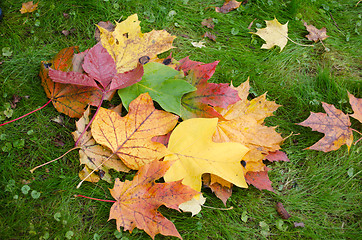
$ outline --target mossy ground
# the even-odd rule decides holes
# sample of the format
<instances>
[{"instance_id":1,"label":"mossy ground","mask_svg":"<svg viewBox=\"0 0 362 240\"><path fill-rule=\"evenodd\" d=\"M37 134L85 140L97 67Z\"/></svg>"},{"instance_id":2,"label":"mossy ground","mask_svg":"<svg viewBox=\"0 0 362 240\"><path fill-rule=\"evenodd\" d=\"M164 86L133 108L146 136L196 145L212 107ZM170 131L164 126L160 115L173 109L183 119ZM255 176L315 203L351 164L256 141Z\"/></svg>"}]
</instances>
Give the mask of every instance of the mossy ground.
<instances>
[{"instance_id":1,"label":"mossy ground","mask_svg":"<svg viewBox=\"0 0 362 240\"><path fill-rule=\"evenodd\" d=\"M357 0L339 1L323 0L261 0L249 1L238 9L227 14L215 13L214 7L224 4L221 0L127 1L107 0L71 1L39 0L39 10L29 14L20 14L21 1L3 0L0 4L5 16L0 23L0 48L9 47L12 52L11 56L0 56L0 111L6 110L4 104L12 100L13 95L22 96L11 118L16 118L46 103L47 99L38 76L40 61L50 59L63 48L78 45L82 51L96 44L93 36L96 22L109 20L114 21L123 20L135 12L139 15L143 32L165 29L178 38L174 41L173 58L180 59L188 55L193 60L207 63L220 60L217 70L211 80L215 82L232 82L237 86L249 77L253 94L260 95L267 91L269 99L283 105L268 121L269 125L278 126L277 130L285 137L289 136L282 147L292 162L271 164L270 178L277 193L256 190L253 186L248 189L235 189L227 204L232 210L219 210L205 208L196 216L161 208L162 213L173 221L184 239L264 239L266 233L270 234L267 239L357 239L361 234L361 143L352 146L350 150L345 146L334 152L327 153L303 150L320 139L324 135L294 124L307 119L310 111L323 112L321 102L332 104L346 113L353 112L348 102L347 90L361 99L361 4L356 7ZM75 194L107 199L111 198L108 189L113 186L105 182L94 184L86 183L79 189L75 188L79 181L78 174L80 167L77 153L73 152L60 160L31 174L28 169L60 156L74 145L71 134L75 127L75 120L65 116L62 126L51 120L60 115L53 107L49 106L15 123L0 127L0 197L0 239L47 239L65 239L70 230L74 233L73 239L115 239L115 220L107 222L111 204L85 199L74 198ZM263 40L248 32L255 31L255 26L265 27L264 20L272 20L275 16L283 25L288 21L289 37L298 43L311 44L305 37L307 33L301 19L319 28L326 27L329 37L323 42L329 51L320 43L314 43L315 47L301 47L289 41L282 53L276 48L270 50L260 49ZM201 41L205 30L217 35L216 42L206 39L206 48L195 48L190 43L194 41ZM292 216L280 226L281 221L275 209L276 202L282 202ZM225 207L209 190L204 189L207 200L205 205L220 208ZM122 232L123 239L143 239L148 237L143 231L135 230L132 234ZM30 192L26 195L20 190L25 183L41 194L39 199L34 199ZM201 26L201 20L214 17L215 28L211 30ZM352 127L361 132L361 124L352 118ZM294 228L294 222L304 222L305 228ZM62 35L63 29L73 32L68 36ZM126 178L120 173L113 173L114 177ZM270 227L262 229L259 223L265 223ZM254 19L254 23L250 31L247 27ZM169 239L158 235L155 239Z\"/></svg>"}]
</instances>

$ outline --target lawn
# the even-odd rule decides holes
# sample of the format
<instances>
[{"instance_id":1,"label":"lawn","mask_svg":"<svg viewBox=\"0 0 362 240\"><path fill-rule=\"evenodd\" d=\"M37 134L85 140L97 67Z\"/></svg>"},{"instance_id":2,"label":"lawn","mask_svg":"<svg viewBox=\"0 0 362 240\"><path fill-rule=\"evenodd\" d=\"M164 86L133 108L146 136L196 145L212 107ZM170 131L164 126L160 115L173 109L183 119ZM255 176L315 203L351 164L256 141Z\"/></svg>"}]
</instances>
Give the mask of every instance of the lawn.
<instances>
[{"instance_id":1,"label":"lawn","mask_svg":"<svg viewBox=\"0 0 362 240\"><path fill-rule=\"evenodd\" d=\"M282 149L291 161L268 164L270 179L275 192L261 191L251 185L248 189L234 187L233 193L226 206L206 187L203 192L207 200L201 212L195 216L161 207L160 211L175 224L183 239L357 239L362 235L361 186L361 141L349 149L344 145L338 150L326 153L312 150L303 150L319 140L324 135L295 124L304 121L311 112L324 112L321 102L326 102L349 114L353 112L348 100L347 90L357 98L362 98L361 77L361 4L356 5L358 0L335 1L329 0L247 0L237 9L225 14L215 12L215 7L221 7L224 1L216 0L163 0L123 0L47 1L39 0L38 10L31 13L20 14L21 1L3 0L0 5L5 17L0 21L0 84L0 117L6 118L2 122L19 117L45 104L48 100L39 78L40 62L49 60L63 48L77 45L82 52L97 43L94 38L95 24L101 21L122 21L136 12L141 22L142 32L164 29L176 37L171 55L178 60L188 56L193 60L208 63L220 60L215 73L209 81L217 83L232 83L237 86L250 78L252 96L259 96L266 92L268 99L282 105L267 121L267 125L276 127L285 139ZM132 232L116 232L115 220L108 220L111 203L73 197L79 195L112 200L109 190L113 186L105 181L94 183L86 182L78 189L80 165L77 150L57 161L30 174L30 169L60 156L73 147L74 143L71 133L75 130L75 119L59 113L51 104L44 108L20 120L0 127L0 239L150 239L146 233L137 229ZM289 41L285 48L260 49L264 41L257 36L249 33L266 26L264 20L272 20L275 16L282 25L288 22L289 38L301 44L314 44L314 47L300 46ZM302 19L320 29L326 26L328 38L321 43L308 41ZM275 209L278 202L282 203L292 217L284 221ZM135 172L128 174L113 172L111 177L131 180ZM214 29L209 29L201 25L202 20L213 17ZM362 133L362 124L351 117L352 127ZM216 35L216 42L201 36L207 31ZM205 48L196 48L190 43L205 40ZM104 106L120 104L120 99L116 97L110 102L105 102ZM172 239L158 234L155 239ZM303 223L305 227L295 227L294 223ZM160 58L168 56L170 52L160 54ZM360 135L354 132L354 139L360 139ZM19 101L14 105L14 96Z\"/></svg>"}]
</instances>

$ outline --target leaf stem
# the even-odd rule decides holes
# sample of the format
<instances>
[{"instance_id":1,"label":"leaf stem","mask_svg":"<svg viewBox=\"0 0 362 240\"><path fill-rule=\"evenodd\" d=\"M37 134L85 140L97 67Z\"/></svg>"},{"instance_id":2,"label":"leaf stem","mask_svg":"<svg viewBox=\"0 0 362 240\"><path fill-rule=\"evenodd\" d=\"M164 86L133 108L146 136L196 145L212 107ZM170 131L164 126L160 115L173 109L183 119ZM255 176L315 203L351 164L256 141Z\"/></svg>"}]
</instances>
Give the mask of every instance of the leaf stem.
<instances>
[{"instance_id":1,"label":"leaf stem","mask_svg":"<svg viewBox=\"0 0 362 240\"><path fill-rule=\"evenodd\" d=\"M216 210L225 210L226 211L234 209L233 208L233 206L232 206L228 208L219 208L208 206L203 205L202 207L203 207Z\"/></svg>"},{"instance_id":2,"label":"leaf stem","mask_svg":"<svg viewBox=\"0 0 362 240\"><path fill-rule=\"evenodd\" d=\"M356 132L361 135L362 135L362 133L352 128L351 129L351 130ZM355 146L361 139L362 141L362 136L361 138L357 140L354 144Z\"/></svg>"},{"instance_id":3,"label":"leaf stem","mask_svg":"<svg viewBox=\"0 0 362 240\"><path fill-rule=\"evenodd\" d=\"M108 158L103 161L100 165L96 166L96 168L91 171L82 181L78 184L76 188L78 189L86 179L96 171L106 162L112 157L113 157L115 153L112 153Z\"/></svg>"},{"instance_id":4,"label":"leaf stem","mask_svg":"<svg viewBox=\"0 0 362 240\"><path fill-rule=\"evenodd\" d=\"M75 147L69 150L59 157L50 161L47 162L43 164L39 165L29 171L32 173L37 169L44 166L48 164L56 161L64 157L65 155L74 150L77 149L81 148L82 147Z\"/></svg>"},{"instance_id":5,"label":"leaf stem","mask_svg":"<svg viewBox=\"0 0 362 240\"><path fill-rule=\"evenodd\" d=\"M51 98L47 103L37 109L34 110L22 116L7 122L0 124L0 126L2 126L18 120L27 116L39 110L40 110L48 105L52 100Z\"/></svg>"},{"instance_id":6,"label":"leaf stem","mask_svg":"<svg viewBox=\"0 0 362 240\"><path fill-rule=\"evenodd\" d=\"M310 47L314 47L314 45L307 45L298 43L294 41L290 38L287 36L285 36L287 39L296 44L301 46Z\"/></svg>"},{"instance_id":7,"label":"leaf stem","mask_svg":"<svg viewBox=\"0 0 362 240\"><path fill-rule=\"evenodd\" d=\"M95 118L95 117L99 111L100 108L103 102L104 98L104 97L106 93L104 93L103 92L102 97L95 113L92 118L87 125L79 137L76 141L75 143L75 147L77 147L81 138L82 138L85 133L89 127L92 123Z\"/></svg>"},{"instance_id":8,"label":"leaf stem","mask_svg":"<svg viewBox=\"0 0 362 240\"><path fill-rule=\"evenodd\" d=\"M351 129L351 130L356 132L361 135L362 135L362 133L352 128Z\"/></svg>"},{"instance_id":9,"label":"leaf stem","mask_svg":"<svg viewBox=\"0 0 362 240\"><path fill-rule=\"evenodd\" d=\"M75 197L81 197L93 200L107 202L113 202L113 203L117 201L111 200L106 200L94 198L81 195L75 195Z\"/></svg>"}]
</instances>

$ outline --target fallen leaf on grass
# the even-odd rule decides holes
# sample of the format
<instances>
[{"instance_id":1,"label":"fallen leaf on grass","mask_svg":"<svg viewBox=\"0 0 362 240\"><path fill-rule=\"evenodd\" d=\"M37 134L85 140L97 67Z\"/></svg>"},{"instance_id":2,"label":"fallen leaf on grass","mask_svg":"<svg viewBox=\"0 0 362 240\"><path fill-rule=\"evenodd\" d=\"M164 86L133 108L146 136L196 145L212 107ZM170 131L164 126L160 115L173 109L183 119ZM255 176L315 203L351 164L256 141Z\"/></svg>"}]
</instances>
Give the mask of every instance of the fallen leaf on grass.
<instances>
[{"instance_id":1,"label":"fallen leaf on grass","mask_svg":"<svg viewBox=\"0 0 362 240\"><path fill-rule=\"evenodd\" d=\"M287 154L283 152L278 150L278 151L273 152L269 152L269 154L264 158L267 160L271 162L278 161L284 161L289 162L290 160L289 161Z\"/></svg>"},{"instance_id":2,"label":"fallen leaf on grass","mask_svg":"<svg viewBox=\"0 0 362 240\"><path fill-rule=\"evenodd\" d=\"M326 33L326 29L324 26L322 29L318 29L314 26L312 25L308 25L304 20L304 25L309 33L309 34L305 36L309 39L308 40L316 42L324 40L328 37Z\"/></svg>"},{"instance_id":3,"label":"fallen leaf on grass","mask_svg":"<svg viewBox=\"0 0 362 240\"><path fill-rule=\"evenodd\" d=\"M197 214L201 211L202 207L206 200L206 198L201 194L198 195L194 197L190 200L179 205L179 209L180 209L184 212L191 212L192 216L196 215Z\"/></svg>"},{"instance_id":4,"label":"fallen leaf on grass","mask_svg":"<svg viewBox=\"0 0 362 240\"><path fill-rule=\"evenodd\" d=\"M207 19L203 19L202 23L201 21L202 26L206 26L207 28L214 29L214 27L215 27L213 18L209 18Z\"/></svg>"},{"instance_id":5,"label":"fallen leaf on grass","mask_svg":"<svg viewBox=\"0 0 362 240\"><path fill-rule=\"evenodd\" d=\"M118 73L123 73L131 70L137 67L138 62L141 57L147 56L151 59L156 58L158 54L165 52L172 48L173 48L172 43L176 36L171 36L167 31L163 30L158 31L154 30L148 33L143 34L141 31L140 22L136 13L130 16L124 21L120 23L116 22L116 26L114 31L110 31L105 28L98 26L101 33L101 42L104 48L105 47L116 63L116 68Z\"/></svg>"},{"instance_id":6,"label":"fallen leaf on grass","mask_svg":"<svg viewBox=\"0 0 362 240\"><path fill-rule=\"evenodd\" d=\"M174 236L182 239L173 223L164 217L157 209L162 205L179 211L179 205L192 199L193 195L194 196L200 193L180 183L181 181L170 182L166 183L156 183L155 181L163 176L172 164L169 160L161 162L156 160L141 167L135 176L132 181L121 182L118 178L115 181L114 188L110 190L111 194L116 201L111 208L110 213L109 220L115 219L118 231L120 231L121 226L126 230L132 231L135 227L143 230L154 239L155 235L159 233L168 236Z\"/></svg>"},{"instance_id":7,"label":"fallen leaf on grass","mask_svg":"<svg viewBox=\"0 0 362 240\"><path fill-rule=\"evenodd\" d=\"M350 114L350 116L356 119L362 123L362 98L357 98L353 96L353 95L348 92L348 94L350 105L351 105L354 112L351 116Z\"/></svg>"},{"instance_id":8,"label":"fallen leaf on grass","mask_svg":"<svg viewBox=\"0 0 362 240\"><path fill-rule=\"evenodd\" d=\"M246 181L247 183L252 185L260 190L264 190L263 189L273 192L275 192L271 185L272 183L269 178L267 172L272 169L265 167L264 166L264 171L256 172L247 172L245 176Z\"/></svg>"},{"instance_id":9,"label":"fallen leaf on grass","mask_svg":"<svg viewBox=\"0 0 362 240\"><path fill-rule=\"evenodd\" d=\"M278 202L276 206L278 214L283 218L281 219L289 219L291 216L286 210L281 202Z\"/></svg>"},{"instance_id":10,"label":"fallen leaf on grass","mask_svg":"<svg viewBox=\"0 0 362 240\"><path fill-rule=\"evenodd\" d=\"M204 41L200 41L198 42L191 42L191 43L194 47L198 48L207 47L203 44L207 43Z\"/></svg>"},{"instance_id":11,"label":"fallen leaf on grass","mask_svg":"<svg viewBox=\"0 0 362 240\"><path fill-rule=\"evenodd\" d=\"M213 41L216 41L216 36L215 35L208 32L205 32L202 37L205 38L206 37Z\"/></svg>"},{"instance_id":12,"label":"fallen leaf on grass","mask_svg":"<svg viewBox=\"0 0 362 240\"><path fill-rule=\"evenodd\" d=\"M98 105L101 98L101 94L97 88L93 87L80 86L69 84L65 84L54 82L48 75L50 67L53 69L62 71L66 72L71 71L73 66L72 63L73 55L74 57L76 51L78 51L78 47L70 47L62 50L50 61L42 61L41 63L39 76L40 76L42 81L42 85L46 93L47 97L51 99L54 106L58 111L72 117L80 118L84 112L87 105L90 104L94 105Z\"/></svg>"},{"instance_id":13,"label":"fallen leaf on grass","mask_svg":"<svg viewBox=\"0 0 362 240\"><path fill-rule=\"evenodd\" d=\"M224 119L219 121L216 132L213 139L216 142L238 142L249 148L250 150L243 158L246 162L245 170L253 172L264 171L264 165L262 161L270 152L274 152L280 149L280 144L284 141L280 134L275 131L275 127L269 127L264 125L265 117L272 116L274 111L280 106L273 101L268 101L265 94L262 95L249 101L248 98L250 86L248 80L236 88L237 89L240 100L224 109L218 107L217 109Z\"/></svg>"},{"instance_id":14,"label":"fallen leaf on grass","mask_svg":"<svg viewBox=\"0 0 362 240\"><path fill-rule=\"evenodd\" d=\"M15 109L17 105L18 102L21 102L19 101L23 98L17 95L13 95L13 97L11 101L10 100L10 105L12 109Z\"/></svg>"},{"instance_id":15,"label":"fallen leaf on grass","mask_svg":"<svg viewBox=\"0 0 362 240\"><path fill-rule=\"evenodd\" d=\"M141 80L143 73L143 67L140 65L130 71L123 73L117 73L116 66L112 58L102 44L98 43L88 51L84 58L84 62L82 65L85 73L71 71L67 72L56 70L50 68L49 75L52 80L59 83L98 88L105 93L118 89L127 87Z\"/></svg>"},{"instance_id":16,"label":"fallen leaf on grass","mask_svg":"<svg viewBox=\"0 0 362 240\"><path fill-rule=\"evenodd\" d=\"M256 33L252 32L252 34L255 34L259 36L264 40L267 42L260 47L263 49L269 49L273 47L274 46L280 46L280 50L281 52L286 45L288 41L288 21L287 23L283 25L275 18L274 20L269 21L265 20L267 28L257 29Z\"/></svg>"},{"instance_id":17,"label":"fallen leaf on grass","mask_svg":"<svg viewBox=\"0 0 362 240\"><path fill-rule=\"evenodd\" d=\"M215 175L206 173L202 175L203 184L207 187L209 187L214 193L224 204L226 207L226 204L227 200L231 197L232 193L232 184ZM225 185L221 184L223 183L227 183Z\"/></svg>"},{"instance_id":18,"label":"fallen leaf on grass","mask_svg":"<svg viewBox=\"0 0 362 240\"><path fill-rule=\"evenodd\" d=\"M306 225L302 222L298 222L300 223L297 222L294 222L294 227L300 227L304 228L305 226Z\"/></svg>"},{"instance_id":19,"label":"fallen leaf on grass","mask_svg":"<svg viewBox=\"0 0 362 240\"><path fill-rule=\"evenodd\" d=\"M239 7L241 3L242 2L238 2L234 0L226 0L222 7L215 7L215 11L221 13L227 13L235 9L239 8Z\"/></svg>"},{"instance_id":20,"label":"fallen leaf on grass","mask_svg":"<svg viewBox=\"0 0 362 240\"><path fill-rule=\"evenodd\" d=\"M121 161L116 154L112 154L110 150L96 143L92 136L91 131L87 131L81 139L78 145L80 148L79 153L80 163L85 165L84 169L79 173L79 179L92 182L97 182L101 179L111 183L111 177L108 170L113 169L117 171L128 172L131 170ZM75 142L80 137L86 126L89 122L90 107L88 107L81 118L76 122L76 131L72 132L73 137ZM90 173L93 169L98 169L93 173L86 179L85 179Z\"/></svg>"},{"instance_id":21,"label":"fallen leaf on grass","mask_svg":"<svg viewBox=\"0 0 362 240\"><path fill-rule=\"evenodd\" d=\"M307 148L308 149L316 150L320 151L327 152L339 149L342 145L346 144L349 149L352 144L353 140L353 135L351 127L350 129L351 123L349 117L340 110L336 108L332 105L322 102L322 105L326 112L327 113L315 113L311 112L310 116L304 121L297 124L306 127L311 127L313 131L317 131L325 134L325 136L313 145Z\"/></svg>"},{"instance_id":22,"label":"fallen leaf on grass","mask_svg":"<svg viewBox=\"0 0 362 240\"><path fill-rule=\"evenodd\" d=\"M187 74L186 79L189 83L197 88L197 90L184 95L181 100L181 118L186 119L197 117L212 118L214 117L223 118L213 107L225 108L239 100L239 98L236 90L231 88L228 83L209 83L208 81L214 73L219 60L212 63L202 64L190 60L186 61L179 61L185 63L177 68L184 70L190 69Z\"/></svg>"},{"instance_id":23,"label":"fallen leaf on grass","mask_svg":"<svg viewBox=\"0 0 362 240\"><path fill-rule=\"evenodd\" d=\"M91 131L94 139L100 144L109 148L114 153L118 155L129 168L137 170L143 165L154 160L159 160L167 154L167 149L163 144L152 141L152 137L166 134L172 130L177 123L178 116L167 112L155 109L151 98L148 93L143 93L139 97L130 103L128 116L122 117L113 111L102 108L101 107L91 126Z\"/></svg>"},{"instance_id":24,"label":"fallen leaf on grass","mask_svg":"<svg viewBox=\"0 0 362 240\"><path fill-rule=\"evenodd\" d=\"M115 29L115 25L113 24L109 21L106 22L102 21L97 24L98 26L103 28L110 32L113 32ZM101 33L98 27L97 26L94 34L95 41L96 40L98 43L101 39L101 36L100 38Z\"/></svg>"},{"instance_id":25,"label":"fallen leaf on grass","mask_svg":"<svg viewBox=\"0 0 362 240\"><path fill-rule=\"evenodd\" d=\"M38 4L39 2L35 4L34 5L33 1L28 1L30 2L22 3L22 8L20 10L21 14L33 12L36 10L37 10Z\"/></svg>"},{"instance_id":26,"label":"fallen leaf on grass","mask_svg":"<svg viewBox=\"0 0 362 240\"><path fill-rule=\"evenodd\" d=\"M201 177L203 173L212 173L239 187L247 188L244 176L244 172L239 160L248 152L248 148L239 143L227 142L229 143L216 143L211 140L214 133L219 119L215 118L210 119L206 118L192 118L182 122L172 131L168 146L168 151L172 154L166 155L164 161L176 161L164 175L165 182L182 180L182 183L197 191L201 191Z\"/></svg>"}]
</instances>

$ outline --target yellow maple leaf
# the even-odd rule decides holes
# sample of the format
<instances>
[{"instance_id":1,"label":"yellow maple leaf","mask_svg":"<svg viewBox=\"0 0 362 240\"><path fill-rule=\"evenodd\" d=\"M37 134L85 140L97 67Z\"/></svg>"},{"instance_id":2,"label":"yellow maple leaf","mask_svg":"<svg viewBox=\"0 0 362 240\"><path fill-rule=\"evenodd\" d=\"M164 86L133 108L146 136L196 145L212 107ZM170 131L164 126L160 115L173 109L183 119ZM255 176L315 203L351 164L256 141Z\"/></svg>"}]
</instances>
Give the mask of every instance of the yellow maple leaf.
<instances>
[{"instance_id":1,"label":"yellow maple leaf","mask_svg":"<svg viewBox=\"0 0 362 240\"><path fill-rule=\"evenodd\" d=\"M241 158L247 153L249 149L240 143L229 142L225 143L216 143L211 140L216 128L218 120L217 118L193 118L182 122L175 128L170 137L168 149L172 154L166 156L164 160L167 161L171 160L175 162L165 174L163 179L167 182L182 180L182 184L189 186L197 191L201 191L201 177L203 173L212 173L240 187L248 188L245 181L243 169L240 163Z\"/></svg>"},{"instance_id":2,"label":"yellow maple leaf","mask_svg":"<svg viewBox=\"0 0 362 240\"><path fill-rule=\"evenodd\" d=\"M266 100L266 93L250 101L247 98L250 89L249 80L245 82L235 89L239 92L238 93L240 100L234 104L229 105L227 109L216 109L227 121L219 121L216 132L213 138L214 142L238 142L249 148L250 150L243 158L246 162L246 171L264 171L264 165L262 161L269 152L273 152L279 150L283 139L280 134L276 132L274 127L268 127L263 124L265 117L272 116L274 111L280 106L274 102Z\"/></svg>"},{"instance_id":3,"label":"yellow maple leaf","mask_svg":"<svg viewBox=\"0 0 362 240\"><path fill-rule=\"evenodd\" d=\"M20 10L21 14L33 12L36 10L37 10L38 4L39 2L35 4L33 4L33 1L28 1L30 2L22 3L22 8Z\"/></svg>"},{"instance_id":4,"label":"yellow maple leaf","mask_svg":"<svg viewBox=\"0 0 362 240\"><path fill-rule=\"evenodd\" d=\"M280 49L281 52L286 45L288 41L288 21L287 23L283 25L275 18L274 19L274 20L269 21L265 20L267 28L257 29L256 33L251 32L261 37L262 39L266 41L267 42L260 47L264 49L269 49L273 47L274 46L278 46L282 49Z\"/></svg>"},{"instance_id":5,"label":"yellow maple leaf","mask_svg":"<svg viewBox=\"0 0 362 240\"><path fill-rule=\"evenodd\" d=\"M172 43L176 37L171 35L166 30L158 30L160 31L152 30L151 32L143 34L141 31L140 22L136 13L130 16L124 21L117 24L113 32L99 26L101 41L102 44L107 50L114 60L116 64L118 73L122 73L134 69L139 62L139 58L146 57L150 59L156 58L158 53L159 54L173 48Z\"/></svg>"},{"instance_id":6,"label":"yellow maple leaf","mask_svg":"<svg viewBox=\"0 0 362 240\"><path fill-rule=\"evenodd\" d=\"M102 108L101 107L93 122L91 131L94 138L98 143L109 148L114 154L115 152L129 168L137 170L143 165L152 161L161 159L167 152L166 147L160 143L152 141L153 136L165 135L173 129L177 123L178 116L167 112L155 109L151 98L148 93L144 93L129 104L129 112L127 116L122 117L116 112Z\"/></svg>"}]
</instances>

